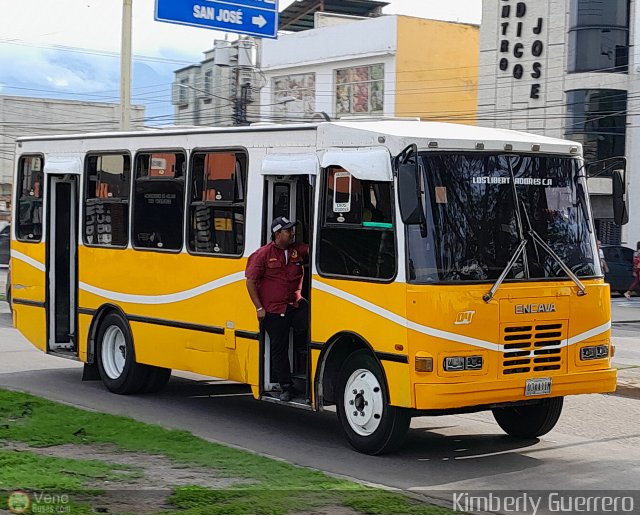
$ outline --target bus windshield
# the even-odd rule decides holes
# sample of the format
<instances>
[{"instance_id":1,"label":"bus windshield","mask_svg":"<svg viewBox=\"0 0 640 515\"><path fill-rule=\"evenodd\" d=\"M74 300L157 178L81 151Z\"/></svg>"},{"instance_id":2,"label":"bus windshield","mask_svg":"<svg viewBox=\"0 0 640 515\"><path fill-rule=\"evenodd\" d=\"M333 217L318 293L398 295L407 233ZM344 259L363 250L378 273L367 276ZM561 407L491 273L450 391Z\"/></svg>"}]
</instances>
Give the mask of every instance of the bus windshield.
<instances>
[{"instance_id":1,"label":"bus windshield","mask_svg":"<svg viewBox=\"0 0 640 515\"><path fill-rule=\"evenodd\" d=\"M452 282L489 282L498 278L524 238L528 241L526 249L505 278L513 280L567 278L566 274L558 262L530 236L534 230L578 278L602 275L593 242L592 227L583 179L579 177L579 160L572 158L553 156L421 153L419 159L421 167L427 230L418 226L407 226L408 278L410 282L421 283ZM515 180L515 193L511 179L511 171Z\"/></svg>"}]
</instances>

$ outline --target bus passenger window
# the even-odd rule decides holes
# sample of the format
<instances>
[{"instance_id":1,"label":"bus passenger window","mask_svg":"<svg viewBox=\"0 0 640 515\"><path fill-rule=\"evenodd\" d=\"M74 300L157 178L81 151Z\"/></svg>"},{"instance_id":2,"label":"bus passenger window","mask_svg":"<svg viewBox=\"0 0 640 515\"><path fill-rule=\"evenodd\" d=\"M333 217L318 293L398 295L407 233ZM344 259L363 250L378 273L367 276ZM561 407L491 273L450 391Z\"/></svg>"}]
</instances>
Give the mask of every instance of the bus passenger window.
<instances>
[{"instance_id":1,"label":"bus passenger window","mask_svg":"<svg viewBox=\"0 0 640 515\"><path fill-rule=\"evenodd\" d=\"M196 254L240 256L244 248L246 168L246 155L239 152L218 152L197 152L193 154L190 175L191 188L190 193L188 250Z\"/></svg>"},{"instance_id":2,"label":"bus passenger window","mask_svg":"<svg viewBox=\"0 0 640 515\"><path fill-rule=\"evenodd\" d=\"M132 230L134 248L177 251L183 248L184 180L186 157L183 152L155 151L139 153L136 157L135 168L134 197Z\"/></svg>"},{"instance_id":3,"label":"bus passenger window","mask_svg":"<svg viewBox=\"0 0 640 515\"><path fill-rule=\"evenodd\" d=\"M42 237L43 187L43 174L44 162L42 156L22 156L19 161L19 174L18 178L16 212L15 218L16 222L16 233L19 241L32 242L40 242Z\"/></svg>"},{"instance_id":4,"label":"bus passenger window","mask_svg":"<svg viewBox=\"0 0 640 515\"><path fill-rule=\"evenodd\" d=\"M396 275L396 255L391 182L360 181L340 167L332 167L326 170L323 191L323 202L324 210L320 233L319 256L319 268L321 273L355 278L366 278L384 280L390 280Z\"/></svg>"},{"instance_id":5,"label":"bus passenger window","mask_svg":"<svg viewBox=\"0 0 640 515\"><path fill-rule=\"evenodd\" d=\"M85 202L83 240L86 246L103 246L126 247L128 243L129 210L130 170L130 155L119 153L88 154L85 161Z\"/></svg>"}]
</instances>

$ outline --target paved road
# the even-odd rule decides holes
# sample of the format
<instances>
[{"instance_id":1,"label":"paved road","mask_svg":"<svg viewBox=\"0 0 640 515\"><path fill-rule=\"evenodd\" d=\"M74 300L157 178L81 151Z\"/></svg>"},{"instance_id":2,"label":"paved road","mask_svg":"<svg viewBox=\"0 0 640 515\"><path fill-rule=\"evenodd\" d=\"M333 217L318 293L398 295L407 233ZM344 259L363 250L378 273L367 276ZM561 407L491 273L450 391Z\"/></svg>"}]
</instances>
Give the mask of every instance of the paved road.
<instances>
[{"instance_id":1,"label":"paved road","mask_svg":"<svg viewBox=\"0 0 640 515\"><path fill-rule=\"evenodd\" d=\"M108 393L99 382L80 382L81 364L45 355L33 349L11 328L8 314L0 314L0 386L31 392L49 398L100 411L131 416L143 421L191 431L199 436L274 456L295 463L377 484L408 490L447 499L443 491L481 489L607 489L636 489L640 481L640 400L614 395L592 395L567 398L563 415L555 430L540 440L513 440L504 436L490 415L486 413L414 419L407 443L401 451L391 456L371 457L355 453L345 444L334 413L316 414L253 401L245 386L193 376L173 377L167 389L159 395L122 397ZM615 336L619 346L631 346L636 338Z\"/></svg>"},{"instance_id":2,"label":"paved road","mask_svg":"<svg viewBox=\"0 0 640 515\"><path fill-rule=\"evenodd\" d=\"M625 322L640 322L640 297L635 296L628 300L622 296L614 296L611 300L611 304L612 320L614 323L621 324Z\"/></svg>"}]
</instances>

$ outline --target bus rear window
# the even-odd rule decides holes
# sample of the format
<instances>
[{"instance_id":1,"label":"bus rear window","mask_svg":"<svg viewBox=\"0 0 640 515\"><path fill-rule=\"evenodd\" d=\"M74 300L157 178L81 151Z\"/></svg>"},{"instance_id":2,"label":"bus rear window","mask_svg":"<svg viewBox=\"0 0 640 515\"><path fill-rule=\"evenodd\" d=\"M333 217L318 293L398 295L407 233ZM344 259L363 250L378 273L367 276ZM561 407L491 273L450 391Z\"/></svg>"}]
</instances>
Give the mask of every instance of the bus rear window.
<instances>
[{"instance_id":1,"label":"bus rear window","mask_svg":"<svg viewBox=\"0 0 640 515\"><path fill-rule=\"evenodd\" d=\"M31 242L40 242L42 238L43 192L43 176L44 161L41 156L22 156L19 161L18 168L18 175L16 211L16 233L18 241Z\"/></svg>"}]
</instances>

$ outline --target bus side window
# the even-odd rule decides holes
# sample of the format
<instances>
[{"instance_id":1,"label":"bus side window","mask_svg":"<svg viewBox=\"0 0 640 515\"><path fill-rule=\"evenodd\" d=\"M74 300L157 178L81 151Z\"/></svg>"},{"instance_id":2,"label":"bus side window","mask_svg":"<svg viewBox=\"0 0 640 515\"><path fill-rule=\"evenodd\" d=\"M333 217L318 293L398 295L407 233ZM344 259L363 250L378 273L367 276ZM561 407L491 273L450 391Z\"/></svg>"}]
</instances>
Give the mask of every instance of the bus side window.
<instances>
[{"instance_id":1,"label":"bus side window","mask_svg":"<svg viewBox=\"0 0 640 515\"><path fill-rule=\"evenodd\" d=\"M360 181L341 168L332 167L325 170L324 177L322 222L320 232L319 257L318 265L321 273L352 278L365 278L383 280L391 280L396 274L396 257L391 182Z\"/></svg>"},{"instance_id":2,"label":"bus side window","mask_svg":"<svg viewBox=\"0 0 640 515\"><path fill-rule=\"evenodd\" d=\"M43 177L44 161L42 156L23 156L19 159L16 211L15 218L17 240L27 242L40 242L42 238L43 190Z\"/></svg>"},{"instance_id":3,"label":"bus side window","mask_svg":"<svg viewBox=\"0 0 640 515\"><path fill-rule=\"evenodd\" d=\"M184 196L184 180L186 161L185 152L157 151L136 154L135 167L134 197L132 231L134 248L176 251L182 250L183 244Z\"/></svg>"},{"instance_id":4,"label":"bus side window","mask_svg":"<svg viewBox=\"0 0 640 515\"><path fill-rule=\"evenodd\" d=\"M83 240L86 246L105 246L125 248L128 244L130 179L130 155L122 153L99 153L87 155L85 162L85 202Z\"/></svg>"},{"instance_id":5,"label":"bus side window","mask_svg":"<svg viewBox=\"0 0 640 515\"><path fill-rule=\"evenodd\" d=\"M200 151L192 154L190 174L190 191L188 248L190 252L195 254L241 256L244 249L246 171L247 158L244 153L232 151Z\"/></svg>"}]
</instances>

